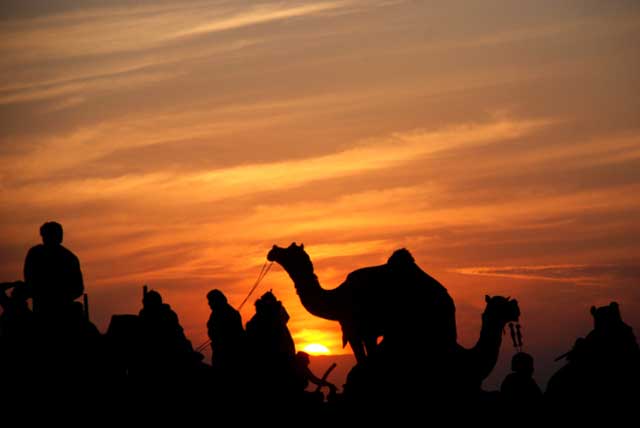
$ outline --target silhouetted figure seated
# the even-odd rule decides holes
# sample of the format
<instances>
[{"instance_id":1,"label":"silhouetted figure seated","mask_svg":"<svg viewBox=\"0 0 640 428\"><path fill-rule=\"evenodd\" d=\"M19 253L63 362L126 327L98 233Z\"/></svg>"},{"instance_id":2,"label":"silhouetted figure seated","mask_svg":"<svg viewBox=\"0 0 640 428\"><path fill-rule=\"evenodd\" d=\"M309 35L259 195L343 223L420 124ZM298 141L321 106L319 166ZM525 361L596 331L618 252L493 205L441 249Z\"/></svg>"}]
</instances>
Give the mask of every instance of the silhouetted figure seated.
<instances>
[{"instance_id":1,"label":"silhouetted figure seated","mask_svg":"<svg viewBox=\"0 0 640 428\"><path fill-rule=\"evenodd\" d=\"M83 279L78 258L69 250L61 245L63 240L63 230L61 224L54 222L48 222L41 225L40 232L43 243L32 247L27 254L24 266L24 279L33 301L33 311L38 315L51 316L55 317L62 311L67 310L73 301L84 293Z\"/></svg>"},{"instance_id":2,"label":"silhouetted figure seated","mask_svg":"<svg viewBox=\"0 0 640 428\"><path fill-rule=\"evenodd\" d=\"M302 402L305 405L318 405L324 403L324 396L320 389L326 386L329 390L329 394L335 394L337 390L335 385L325 380L314 375L309 366L310 364L310 355L303 351L297 351L295 358L295 371L296 379L298 383L298 387L301 394ZM318 387L313 391L308 391L309 384L312 383Z\"/></svg>"},{"instance_id":3,"label":"silhouetted figure seated","mask_svg":"<svg viewBox=\"0 0 640 428\"><path fill-rule=\"evenodd\" d=\"M163 303L162 297L157 291L151 290L143 296L143 307L139 314L142 339L142 352L147 357L142 359L147 362L146 370L148 376L156 376L160 378L165 375L172 377L191 368L197 360L197 356L193 349L191 342L187 339L181 326L177 315L168 304Z\"/></svg>"},{"instance_id":4,"label":"silhouetted figure seated","mask_svg":"<svg viewBox=\"0 0 640 428\"><path fill-rule=\"evenodd\" d=\"M272 292L267 292L255 302L256 313L246 324L248 354L251 359L249 365L253 371L254 392L258 395L252 398L274 402L282 402L291 399L296 393L294 367L295 347L293 339L287 326L289 315L280 301L276 299Z\"/></svg>"},{"instance_id":5,"label":"silhouetted figure seated","mask_svg":"<svg viewBox=\"0 0 640 428\"><path fill-rule=\"evenodd\" d=\"M534 367L534 361L531 355L523 352L519 352L512 357L511 366L512 372L506 376L501 385L500 391L503 400L510 405L521 409L525 408L529 409L533 409L540 405L542 397L542 392L535 380L533 379Z\"/></svg>"},{"instance_id":6,"label":"silhouetted figure seated","mask_svg":"<svg viewBox=\"0 0 640 428\"><path fill-rule=\"evenodd\" d=\"M570 352L558 358L567 358L567 364L556 372L549 381L544 395L552 404L565 406L568 402L580 405L591 403L599 406L632 402L640 400L640 349L631 327L622 321L618 303L612 301L609 305L590 309L594 320L594 329L584 338L579 338Z\"/></svg>"}]
</instances>

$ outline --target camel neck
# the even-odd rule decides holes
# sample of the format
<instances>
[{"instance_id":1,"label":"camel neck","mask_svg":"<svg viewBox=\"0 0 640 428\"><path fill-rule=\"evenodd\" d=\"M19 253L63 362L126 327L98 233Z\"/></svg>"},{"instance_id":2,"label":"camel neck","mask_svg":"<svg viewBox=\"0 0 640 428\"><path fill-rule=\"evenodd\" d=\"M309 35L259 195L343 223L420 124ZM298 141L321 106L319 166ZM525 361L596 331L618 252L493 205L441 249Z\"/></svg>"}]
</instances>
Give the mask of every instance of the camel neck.
<instances>
[{"instance_id":1,"label":"camel neck","mask_svg":"<svg viewBox=\"0 0 640 428\"><path fill-rule=\"evenodd\" d=\"M498 358L502 340L502 334L503 326L501 323L491 319L484 314L482 315L482 326L479 339L474 348L478 356L478 367L481 380L486 378L496 365Z\"/></svg>"},{"instance_id":2,"label":"camel neck","mask_svg":"<svg viewBox=\"0 0 640 428\"><path fill-rule=\"evenodd\" d=\"M312 272L304 274L299 274L291 276L302 304L308 311L314 315L327 319L338 320L337 309L331 292L322 288L317 276Z\"/></svg>"},{"instance_id":3,"label":"camel neck","mask_svg":"<svg viewBox=\"0 0 640 428\"><path fill-rule=\"evenodd\" d=\"M479 342L485 342L491 346L497 344L501 344L503 331L504 327L504 323L493 320L489 317L483 313L482 318L482 325L481 329Z\"/></svg>"}]
</instances>

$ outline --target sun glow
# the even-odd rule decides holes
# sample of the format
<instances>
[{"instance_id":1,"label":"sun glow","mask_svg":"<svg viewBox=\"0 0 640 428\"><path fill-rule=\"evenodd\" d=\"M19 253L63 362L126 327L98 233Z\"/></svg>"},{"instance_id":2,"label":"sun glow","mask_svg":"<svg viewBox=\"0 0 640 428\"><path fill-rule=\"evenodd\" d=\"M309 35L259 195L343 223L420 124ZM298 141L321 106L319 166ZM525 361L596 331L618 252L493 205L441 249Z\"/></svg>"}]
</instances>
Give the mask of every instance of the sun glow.
<instances>
[{"instance_id":1,"label":"sun glow","mask_svg":"<svg viewBox=\"0 0 640 428\"><path fill-rule=\"evenodd\" d=\"M329 349L325 346L321 344L320 344L312 343L314 344L309 344L304 347L303 350L308 353L312 355L329 355L330 353Z\"/></svg>"}]
</instances>

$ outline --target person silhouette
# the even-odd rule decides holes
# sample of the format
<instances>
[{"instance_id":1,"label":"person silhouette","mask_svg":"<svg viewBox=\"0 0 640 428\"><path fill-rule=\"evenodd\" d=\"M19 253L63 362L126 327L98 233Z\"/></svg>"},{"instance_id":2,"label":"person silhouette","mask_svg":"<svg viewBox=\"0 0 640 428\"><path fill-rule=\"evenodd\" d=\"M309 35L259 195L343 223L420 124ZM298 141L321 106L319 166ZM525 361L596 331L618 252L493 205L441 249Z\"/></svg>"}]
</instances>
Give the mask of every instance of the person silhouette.
<instances>
[{"instance_id":1,"label":"person silhouette","mask_svg":"<svg viewBox=\"0 0 640 428\"><path fill-rule=\"evenodd\" d=\"M263 294L255 303L256 313L246 324L247 348L250 359L249 365L253 371L252 380L253 385L260 398L275 401L289 399L296 394L297 390L295 383L294 360L296 351L292 336L287 326L289 316L281 301L277 299L273 293L269 291Z\"/></svg>"},{"instance_id":2,"label":"person silhouette","mask_svg":"<svg viewBox=\"0 0 640 428\"><path fill-rule=\"evenodd\" d=\"M335 394L337 390L336 386L330 382L316 376L310 369L310 354L303 351L297 351L295 358L295 372L299 387L303 394L303 400L307 403L321 403L325 400L320 389L321 387L325 387L329 388L330 394ZM318 388L314 391L306 391L310 383L315 384Z\"/></svg>"},{"instance_id":3,"label":"person silhouette","mask_svg":"<svg viewBox=\"0 0 640 428\"><path fill-rule=\"evenodd\" d=\"M191 342L186 337L177 315L168 304L164 303L160 293L154 290L150 290L143 295L143 308L138 312L141 326L143 351L148 362L148 373L154 375L164 372L169 375L173 375L186 368L193 362L195 355Z\"/></svg>"},{"instance_id":4,"label":"person silhouette","mask_svg":"<svg viewBox=\"0 0 640 428\"><path fill-rule=\"evenodd\" d=\"M246 326L247 335L251 343L256 349L260 353L269 359L292 361L295 354L295 347L293 339L287 325L289 319L289 315L281 301L277 300L273 293L270 291L263 294L255 303L256 313L248 322Z\"/></svg>"},{"instance_id":5,"label":"person silhouette","mask_svg":"<svg viewBox=\"0 0 640 428\"><path fill-rule=\"evenodd\" d=\"M27 254L24 265L24 280L29 294L32 299L34 315L51 315L55 316L65 312L78 297L82 296L84 289L83 277L79 260L75 254L61 245L63 240L63 228L58 222L46 222L39 228L43 243L32 247Z\"/></svg>"},{"instance_id":6,"label":"person silhouette","mask_svg":"<svg viewBox=\"0 0 640 428\"><path fill-rule=\"evenodd\" d=\"M212 366L218 373L226 378L232 378L234 374L241 368L243 359L245 356L245 333L240 313L228 303L227 299L223 292L217 289L213 289L207 295L208 304L212 311L207 323L208 335L211 342L212 356L211 362Z\"/></svg>"},{"instance_id":7,"label":"person silhouette","mask_svg":"<svg viewBox=\"0 0 640 428\"><path fill-rule=\"evenodd\" d=\"M541 389L533 378L534 368L534 362L533 358L530 354L523 352L518 352L512 357L511 364L512 372L506 376L501 385L500 392L504 400L510 404L519 407L534 407L539 404L543 395Z\"/></svg>"}]
</instances>

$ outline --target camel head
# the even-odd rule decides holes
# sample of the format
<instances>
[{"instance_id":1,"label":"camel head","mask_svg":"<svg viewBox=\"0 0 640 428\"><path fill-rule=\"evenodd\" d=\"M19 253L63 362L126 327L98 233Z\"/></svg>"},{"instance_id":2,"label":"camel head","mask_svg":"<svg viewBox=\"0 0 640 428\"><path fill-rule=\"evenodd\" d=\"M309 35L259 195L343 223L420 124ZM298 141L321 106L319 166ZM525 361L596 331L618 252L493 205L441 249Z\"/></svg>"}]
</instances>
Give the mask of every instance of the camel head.
<instances>
[{"instance_id":1,"label":"camel head","mask_svg":"<svg viewBox=\"0 0 640 428\"><path fill-rule=\"evenodd\" d=\"M485 296L486 306L483 316L490 320L502 325L505 325L510 322L517 322L520 315L520 310L516 299L511 299L510 297L496 296L491 297L487 295Z\"/></svg>"},{"instance_id":2,"label":"camel head","mask_svg":"<svg viewBox=\"0 0 640 428\"><path fill-rule=\"evenodd\" d=\"M594 319L594 328L600 330L606 330L619 325L623 323L620 312L618 302L611 302L609 305L597 307L593 306L591 308L591 313Z\"/></svg>"},{"instance_id":3,"label":"camel head","mask_svg":"<svg viewBox=\"0 0 640 428\"><path fill-rule=\"evenodd\" d=\"M285 248L274 245L267 255L267 260L280 264L294 280L302 275L313 274L313 265L309 256L304 250L304 244L297 246L294 241L290 246Z\"/></svg>"}]
</instances>

